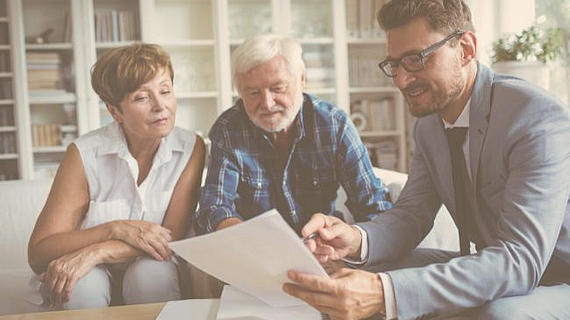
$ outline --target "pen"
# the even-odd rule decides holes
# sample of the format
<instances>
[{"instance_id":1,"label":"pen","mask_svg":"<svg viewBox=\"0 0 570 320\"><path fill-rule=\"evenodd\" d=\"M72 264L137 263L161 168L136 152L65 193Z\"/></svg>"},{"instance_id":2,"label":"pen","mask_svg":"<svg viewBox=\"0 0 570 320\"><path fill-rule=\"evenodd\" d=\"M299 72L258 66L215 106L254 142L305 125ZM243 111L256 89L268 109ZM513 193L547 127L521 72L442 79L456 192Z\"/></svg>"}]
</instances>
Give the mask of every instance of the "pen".
<instances>
[{"instance_id":1,"label":"pen","mask_svg":"<svg viewBox=\"0 0 570 320\"><path fill-rule=\"evenodd\" d=\"M303 242L305 242L311 239L315 239L319 236L317 232L313 233L312 232L309 236L302 238Z\"/></svg>"}]
</instances>

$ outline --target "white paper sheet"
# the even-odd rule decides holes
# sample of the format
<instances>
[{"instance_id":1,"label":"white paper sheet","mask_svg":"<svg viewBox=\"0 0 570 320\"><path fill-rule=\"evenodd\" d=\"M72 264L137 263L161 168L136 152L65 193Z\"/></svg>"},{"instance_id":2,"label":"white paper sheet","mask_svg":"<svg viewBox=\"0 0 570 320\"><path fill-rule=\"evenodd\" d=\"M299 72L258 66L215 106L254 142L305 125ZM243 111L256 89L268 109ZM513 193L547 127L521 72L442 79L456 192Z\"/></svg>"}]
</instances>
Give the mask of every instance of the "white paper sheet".
<instances>
[{"instance_id":1,"label":"white paper sheet","mask_svg":"<svg viewBox=\"0 0 570 320\"><path fill-rule=\"evenodd\" d=\"M155 320L186 320L190 319L199 320L214 320L216 316L219 305L219 301L216 299L196 299L194 300L188 300L170 301L166 303Z\"/></svg>"},{"instance_id":2,"label":"white paper sheet","mask_svg":"<svg viewBox=\"0 0 570 320\"><path fill-rule=\"evenodd\" d=\"M314 320L321 320L321 315L319 311L307 305L284 307L273 307L268 305L264 302L232 286L226 285L223 290L216 320L256 320L260 319L267 320L289 320L293 319Z\"/></svg>"},{"instance_id":3,"label":"white paper sheet","mask_svg":"<svg viewBox=\"0 0 570 320\"><path fill-rule=\"evenodd\" d=\"M272 306L290 306L306 304L298 299L288 295L282 291L282 283L289 282L285 273L289 270L296 270L311 274L328 277L327 273L305 246L303 242L287 224L276 210L271 210L261 215L237 225L216 232L201 236L170 243L170 248L190 263L207 273L252 295Z\"/></svg>"}]
</instances>

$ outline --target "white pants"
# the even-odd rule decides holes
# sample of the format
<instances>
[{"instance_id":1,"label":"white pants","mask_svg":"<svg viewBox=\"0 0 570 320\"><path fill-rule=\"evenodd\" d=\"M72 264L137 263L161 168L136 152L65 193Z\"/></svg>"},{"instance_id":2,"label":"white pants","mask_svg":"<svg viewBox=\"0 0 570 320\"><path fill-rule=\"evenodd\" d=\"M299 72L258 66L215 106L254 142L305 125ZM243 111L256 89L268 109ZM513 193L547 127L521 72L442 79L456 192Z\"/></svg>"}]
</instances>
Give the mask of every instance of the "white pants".
<instances>
[{"instance_id":1,"label":"white pants","mask_svg":"<svg viewBox=\"0 0 570 320\"><path fill-rule=\"evenodd\" d=\"M117 271L116 266L101 265L97 266L77 282L70 296L70 300L62 305L61 309L67 310L76 309L108 307L111 303L111 296L119 294L113 290L120 290L123 302L127 304L136 304L171 301L181 299L177 266L173 259L166 262L158 261L148 257L140 257L132 262L124 265ZM49 302L49 293L43 284L40 290L45 301ZM122 275L122 279L116 278Z\"/></svg>"}]
</instances>

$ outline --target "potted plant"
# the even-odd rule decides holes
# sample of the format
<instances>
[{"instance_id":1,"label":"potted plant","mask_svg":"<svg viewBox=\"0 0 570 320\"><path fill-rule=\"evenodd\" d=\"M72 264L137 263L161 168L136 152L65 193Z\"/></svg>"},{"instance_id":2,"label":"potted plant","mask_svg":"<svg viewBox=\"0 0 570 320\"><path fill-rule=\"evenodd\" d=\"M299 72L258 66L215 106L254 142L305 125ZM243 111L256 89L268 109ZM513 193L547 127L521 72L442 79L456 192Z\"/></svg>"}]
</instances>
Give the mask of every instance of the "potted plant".
<instances>
[{"instance_id":1,"label":"potted plant","mask_svg":"<svg viewBox=\"0 0 570 320\"><path fill-rule=\"evenodd\" d=\"M549 89L549 83L550 71L547 65L548 62L554 60L560 53L562 46L561 30L558 28L549 28L543 30L534 25L516 34L501 38L493 42L492 46L493 52L492 58L493 64L493 69L498 72L510 74L530 81L546 89Z\"/></svg>"}]
</instances>

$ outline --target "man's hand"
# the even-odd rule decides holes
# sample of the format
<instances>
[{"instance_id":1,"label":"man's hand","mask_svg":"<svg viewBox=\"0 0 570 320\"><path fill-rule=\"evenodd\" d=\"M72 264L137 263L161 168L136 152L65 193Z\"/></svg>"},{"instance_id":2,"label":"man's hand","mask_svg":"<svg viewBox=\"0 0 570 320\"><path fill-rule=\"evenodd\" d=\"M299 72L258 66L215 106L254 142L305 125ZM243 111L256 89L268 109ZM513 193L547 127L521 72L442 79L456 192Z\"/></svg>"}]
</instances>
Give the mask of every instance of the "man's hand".
<instances>
[{"instance_id":1,"label":"man's hand","mask_svg":"<svg viewBox=\"0 0 570 320\"><path fill-rule=\"evenodd\" d=\"M50 297L52 305L60 307L65 302L69 301L70 295L77 281L93 269L99 263L96 252L86 249L82 249L63 256L50 262L45 272L40 275L40 279L50 291Z\"/></svg>"},{"instance_id":2,"label":"man's hand","mask_svg":"<svg viewBox=\"0 0 570 320\"><path fill-rule=\"evenodd\" d=\"M321 277L307 274L296 271L288 271L288 277L295 283L287 283L283 285L283 290L287 293L304 301L313 307L326 314L332 319L362 319L367 318L379 312L385 313L385 305L383 293L383 286L378 274L352 269L343 268L328 278Z\"/></svg>"},{"instance_id":3,"label":"man's hand","mask_svg":"<svg viewBox=\"0 0 570 320\"><path fill-rule=\"evenodd\" d=\"M238 224L242 222L239 218L229 218L224 220L223 220L219 223L218 224L216 228L216 231Z\"/></svg>"},{"instance_id":4,"label":"man's hand","mask_svg":"<svg viewBox=\"0 0 570 320\"><path fill-rule=\"evenodd\" d=\"M303 237L307 237L314 233L318 234L318 238L306 240L305 244L320 262L323 263L329 260L338 260L347 256L354 257L359 257L360 253L361 241L362 241L360 232L355 228L345 223L338 218L321 214L314 214L311 218L309 222L304 226L301 232Z\"/></svg>"},{"instance_id":5,"label":"man's hand","mask_svg":"<svg viewBox=\"0 0 570 320\"><path fill-rule=\"evenodd\" d=\"M108 223L111 225L111 239L120 240L141 251L146 253L156 260L162 261L166 261L170 260L172 253L168 245L172 238L170 230L158 224L146 221L136 220L117 220Z\"/></svg>"}]
</instances>

